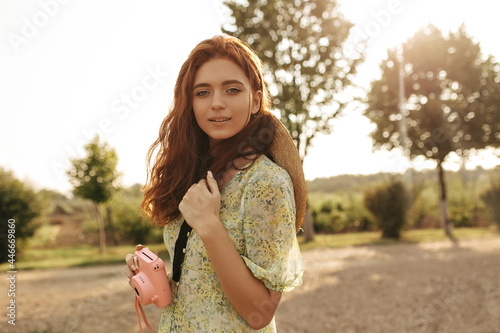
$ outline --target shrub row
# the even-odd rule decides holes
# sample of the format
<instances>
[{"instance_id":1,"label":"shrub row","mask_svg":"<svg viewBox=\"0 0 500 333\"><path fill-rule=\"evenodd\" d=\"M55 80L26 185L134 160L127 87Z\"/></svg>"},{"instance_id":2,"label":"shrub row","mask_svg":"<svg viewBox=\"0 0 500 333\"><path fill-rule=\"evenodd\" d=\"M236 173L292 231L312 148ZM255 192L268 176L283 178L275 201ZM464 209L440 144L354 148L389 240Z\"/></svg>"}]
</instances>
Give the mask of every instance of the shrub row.
<instances>
[{"instance_id":1,"label":"shrub row","mask_svg":"<svg viewBox=\"0 0 500 333\"><path fill-rule=\"evenodd\" d=\"M421 183L408 188L403 179L389 178L386 181L363 191L342 194L336 193L311 193L308 198L315 230L320 233L337 233L372 230L382 230L385 237L399 237L399 230L407 228L417 229L424 228L441 228L441 221L439 208L438 189L433 187L438 185ZM500 228L500 178L489 187L480 193L473 189L460 187L452 183L448 192L448 203L450 218L456 227L485 227L495 222Z\"/></svg>"}]
</instances>

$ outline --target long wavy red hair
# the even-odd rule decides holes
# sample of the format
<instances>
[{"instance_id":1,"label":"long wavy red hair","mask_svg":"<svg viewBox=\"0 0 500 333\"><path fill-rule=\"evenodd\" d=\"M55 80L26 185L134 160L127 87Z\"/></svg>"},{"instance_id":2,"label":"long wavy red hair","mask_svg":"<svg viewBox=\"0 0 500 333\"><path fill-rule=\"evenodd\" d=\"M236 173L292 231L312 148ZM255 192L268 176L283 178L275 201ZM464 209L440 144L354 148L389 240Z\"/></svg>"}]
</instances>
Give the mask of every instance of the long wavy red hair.
<instances>
[{"instance_id":1,"label":"long wavy red hair","mask_svg":"<svg viewBox=\"0 0 500 333\"><path fill-rule=\"evenodd\" d=\"M233 161L250 150L254 156L265 154L272 159L269 150L276 130L269 111L271 106L269 93L264 82L262 62L254 52L242 41L232 36L220 35L203 41L194 48L181 68L175 85L173 101L169 113L161 124L158 138L149 148L146 159L148 173L146 183L143 189L144 197L142 204L143 212L149 216L152 223L158 226L167 225L180 215L178 206L190 186L206 177L208 170L212 171L216 179L228 168L234 165ZM194 114L192 104L193 95L192 90L196 72L205 63L218 57L227 57L236 63L244 72L249 80L254 92L262 91L260 110L252 116L244 129L234 136L210 146L208 137L197 124Z\"/></svg>"}]
</instances>

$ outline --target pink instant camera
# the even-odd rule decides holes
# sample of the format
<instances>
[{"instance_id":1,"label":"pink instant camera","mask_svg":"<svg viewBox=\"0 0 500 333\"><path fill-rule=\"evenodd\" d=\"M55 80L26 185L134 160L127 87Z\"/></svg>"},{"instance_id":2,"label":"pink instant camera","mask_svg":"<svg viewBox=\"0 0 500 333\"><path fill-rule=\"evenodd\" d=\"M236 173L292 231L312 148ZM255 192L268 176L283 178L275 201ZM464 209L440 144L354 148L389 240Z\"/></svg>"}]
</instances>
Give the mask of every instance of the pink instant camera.
<instances>
[{"instance_id":1,"label":"pink instant camera","mask_svg":"<svg viewBox=\"0 0 500 333\"><path fill-rule=\"evenodd\" d=\"M141 245L137 245L135 255L138 259L137 272L131 279L131 285L133 288L140 303L144 306L153 303L161 309L171 303L171 293L168 278L166 274L164 263L155 253L151 252L148 248Z\"/></svg>"}]
</instances>

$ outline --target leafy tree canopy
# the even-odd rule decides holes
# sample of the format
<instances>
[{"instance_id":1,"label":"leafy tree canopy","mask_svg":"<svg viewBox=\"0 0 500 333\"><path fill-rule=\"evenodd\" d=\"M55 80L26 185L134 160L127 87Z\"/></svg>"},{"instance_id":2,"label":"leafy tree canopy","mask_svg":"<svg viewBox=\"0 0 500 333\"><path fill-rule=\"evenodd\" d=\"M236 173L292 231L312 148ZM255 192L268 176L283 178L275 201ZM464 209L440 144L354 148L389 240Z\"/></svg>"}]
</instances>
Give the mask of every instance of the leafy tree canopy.
<instances>
[{"instance_id":1,"label":"leafy tree canopy","mask_svg":"<svg viewBox=\"0 0 500 333\"><path fill-rule=\"evenodd\" d=\"M71 182L74 187L74 194L83 198L88 199L98 204L106 202L110 199L114 190L114 183L118 176L116 169L118 158L115 149L109 147L108 143L100 143L99 137L96 137L85 146L86 156L82 158L75 158L70 161L72 166L68 173Z\"/></svg>"},{"instance_id":2,"label":"leafy tree canopy","mask_svg":"<svg viewBox=\"0 0 500 333\"><path fill-rule=\"evenodd\" d=\"M430 25L418 32L402 46L402 53L399 59L397 50L389 50L388 57L381 65L382 77L378 80L373 82L365 115L378 126L372 134L376 148L407 147L412 157L420 156L442 162L451 151L466 157L471 151L491 146L496 147L500 146L500 67L492 57L483 57L479 44L474 42L467 34L463 25L457 31L445 36L434 26ZM400 113L399 105L400 99L399 92L400 59L403 63L402 70L406 100ZM401 121L405 122L408 136L405 143L400 130Z\"/></svg>"},{"instance_id":3,"label":"leafy tree canopy","mask_svg":"<svg viewBox=\"0 0 500 333\"><path fill-rule=\"evenodd\" d=\"M9 225L7 220L12 219L16 222L12 223L15 237L15 256L11 255L10 259L16 260L22 250L22 242L33 235L38 225L35 220L42 214L42 207L40 199L31 188L19 180L10 172L0 168L0 215L2 218L0 225L0 263L5 262L9 259L8 245L10 244L7 240Z\"/></svg>"},{"instance_id":4,"label":"leafy tree canopy","mask_svg":"<svg viewBox=\"0 0 500 333\"><path fill-rule=\"evenodd\" d=\"M308 147L317 132L329 133L331 128L331 120L342 111L351 100L341 93L346 87L350 86L358 64L362 61L362 55L345 49L344 44L353 25L342 16L338 9L337 2L328 0L291 1L277 0L258 0L245 2L237 1L226 1L225 5L231 10L233 19L232 26L222 28L223 32L233 35L246 42L256 51L263 62L265 71L265 78L269 86L274 105L281 115L281 120L289 130L302 158L306 156Z\"/></svg>"}]
</instances>

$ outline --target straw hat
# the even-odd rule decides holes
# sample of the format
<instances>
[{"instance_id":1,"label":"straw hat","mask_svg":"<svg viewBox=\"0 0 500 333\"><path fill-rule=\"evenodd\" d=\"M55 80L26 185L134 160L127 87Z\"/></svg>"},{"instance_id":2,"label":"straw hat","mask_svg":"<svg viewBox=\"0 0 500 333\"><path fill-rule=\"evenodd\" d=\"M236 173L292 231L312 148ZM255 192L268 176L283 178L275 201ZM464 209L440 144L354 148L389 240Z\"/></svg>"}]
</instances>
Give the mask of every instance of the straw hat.
<instances>
[{"instance_id":1,"label":"straw hat","mask_svg":"<svg viewBox=\"0 0 500 333\"><path fill-rule=\"evenodd\" d=\"M287 171L291 178L293 184L296 207L296 231L298 232L303 222L306 209L306 185L301 160L296 147L289 132L280 120L278 120L273 114L272 118L275 124L276 130L273 142L270 149L272 155L275 163Z\"/></svg>"}]
</instances>

